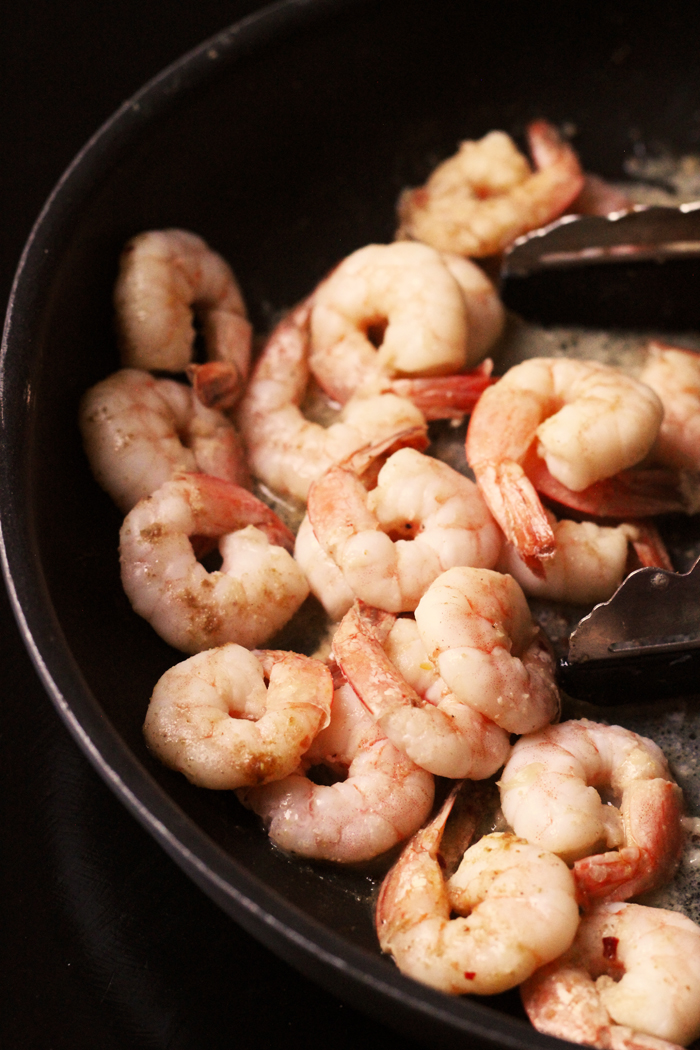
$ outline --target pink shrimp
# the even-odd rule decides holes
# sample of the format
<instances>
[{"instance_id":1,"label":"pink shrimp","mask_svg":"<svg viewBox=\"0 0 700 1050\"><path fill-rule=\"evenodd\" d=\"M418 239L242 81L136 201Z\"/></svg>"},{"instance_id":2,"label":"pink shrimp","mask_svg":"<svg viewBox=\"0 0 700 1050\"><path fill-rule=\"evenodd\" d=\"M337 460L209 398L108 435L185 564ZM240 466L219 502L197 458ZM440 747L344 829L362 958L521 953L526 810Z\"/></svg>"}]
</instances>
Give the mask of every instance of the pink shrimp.
<instances>
[{"instance_id":1,"label":"pink shrimp","mask_svg":"<svg viewBox=\"0 0 700 1050\"><path fill-rule=\"evenodd\" d=\"M486 778L500 768L509 750L509 735L479 712L458 700L443 683L436 683L436 674L424 683L426 695L422 695L407 681L385 649L397 619L393 615L357 602L344 617L333 638L333 654L343 673L385 735L418 765L434 774L454 778L467 776L474 779ZM394 654L407 643L395 636L393 643ZM403 654L402 671L413 662L410 654ZM425 664L431 662L425 653Z\"/></svg>"},{"instance_id":2,"label":"pink shrimp","mask_svg":"<svg viewBox=\"0 0 700 1050\"><path fill-rule=\"evenodd\" d=\"M560 1038L609 1050L679 1050L700 1035L700 928L683 914L634 904L602 904L583 917L571 948L561 957L534 973L521 987L521 996L528 1016L537 1030Z\"/></svg>"},{"instance_id":3,"label":"pink shrimp","mask_svg":"<svg viewBox=\"0 0 700 1050\"><path fill-rule=\"evenodd\" d=\"M511 834L489 834L467 849L455 874L446 881L441 857L442 834L456 794L452 793L436 817L413 837L382 885L376 908L377 932L382 950L391 954L402 973L449 994L494 994L512 988L570 946L579 923L573 880L565 864L552 854L531 845Z\"/></svg>"},{"instance_id":4,"label":"pink shrimp","mask_svg":"<svg viewBox=\"0 0 700 1050\"><path fill-rule=\"evenodd\" d=\"M671 777L665 757L655 743L619 726L609 726L582 719L546 727L537 733L522 737L516 744L500 778L501 802L505 817L516 833L572 862L580 899L585 904L595 899L624 900L660 886L672 876L680 860L683 843L681 790ZM604 804L596 788L611 790L618 804ZM607 852L595 853L602 843Z\"/></svg>"},{"instance_id":5,"label":"pink shrimp","mask_svg":"<svg viewBox=\"0 0 700 1050\"><path fill-rule=\"evenodd\" d=\"M192 358L195 334L192 319L193 307L201 321L209 359L227 361L245 380L249 366L252 328L246 318L246 311L240 289L230 268L222 257L210 249L202 238L186 230L168 229L144 232L132 238L125 247L120 260L120 270L114 293L118 333L123 365L151 370L184 371Z\"/></svg>"},{"instance_id":6,"label":"pink shrimp","mask_svg":"<svg viewBox=\"0 0 700 1050\"><path fill-rule=\"evenodd\" d=\"M611 368L592 362L560 358L533 358L511 368L499 382L485 391L472 414L466 440L466 455L490 509L527 566L536 574L542 574L541 560L551 557L557 544L534 485L527 472L533 455L544 461L549 472L563 488L577 494L641 461L655 442L664 411L659 398L647 386ZM640 512L628 508L627 516L643 516Z\"/></svg>"},{"instance_id":7,"label":"pink shrimp","mask_svg":"<svg viewBox=\"0 0 700 1050\"><path fill-rule=\"evenodd\" d=\"M166 642L186 652L194 653L232 641L251 647L266 641L291 618L308 594L308 585L303 573L288 551L293 548L294 536L267 506L243 489L204 474L179 474L137 505L127 515L120 531L120 555L123 586L135 611L148 620ZM197 561L190 538L202 536L220 540L223 562L221 570L210 573Z\"/></svg>"},{"instance_id":8,"label":"pink shrimp","mask_svg":"<svg viewBox=\"0 0 700 1050\"><path fill-rule=\"evenodd\" d=\"M273 843L300 855L342 863L356 863L368 860L386 851L416 831L427 817L433 804L434 784L432 775L418 767L386 738L348 684L341 679L334 693L330 723L317 736L303 757L301 766L284 779L240 791L239 799L262 817ZM316 784L305 774L317 766L324 766L339 779L331 784Z\"/></svg>"},{"instance_id":9,"label":"pink shrimp","mask_svg":"<svg viewBox=\"0 0 700 1050\"><path fill-rule=\"evenodd\" d=\"M87 391L80 403L79 421L84 447L96 479L124 513L178 472L193 471L210 474L243 487L249 487L250 481L241 439L231 422L220 412L203 406L187 386L168 379L157 379L142 369L125 368L120 370Z\"/></svg>"},{"instance_id":10,"label":"pink shrimp","mask_svg":"<svg viewBox=\"0 0 700 1050\"><path fill-rule=\"evenodd\" d=\"M413 611L426 589L441 573L455 565L494 566L501 550L502 535L474 483L444 463L421 454L416 448L405 446L416 441L409 430L386 449L386 442L370 446L332 468L313 484L309 492L308 517L321 549L335 564L352 594L372 605L392 612ZM372 468L372 482L363 482L363 474L369 463ZM306 561L312 562L316 554L307 546ZM392 452L379 471L378 464ZM317 595L325 605L323 590Z\"/></svg>"},{"instance_id":11,"label":"pink shrimp","mask_svg":"<svg viewBox=\"0 0 700 1050\"><path fill-rule=\"evenodd\" d=\"M342 405L353 395L392 391L399 394L394 382L398 377L443 377L439 384L423 380L424 388L431 390L434 404L440 392L448 395L453 385L451 376L477 364L502 332L505 314L493 284L478 266L457 256L446 256L421 243L369 244L346 257L316 289L311 315L310 368L322 388ZM464 394L465 382L461 377L455 396ZM403 389L410 395L412 388L404 383Z\"/></svg>"},{"instance_id":12,"label":"pink shrimp","mask_svg":"<svg viewBox=\"0 0 700 1050\"><path fill-rule=\"evenodd\" d=\"M289 651L250 651L237 644L232 643L197 654L167 670L155 686L143 729L148 745L166 765L183 773L193 783L210 789L227 790L283 779L294 769L320 729L328 724L333 693L332 678L324 663Z\"/></svg>"},{"instance_id":13,"label":"pink shrimp","mask_svg":"<svg viewBox=\"0 0 700 1050\"><path fill-rule=\"evenodd\" d=\"M584 177L576 154L552 125L540 119L530 124L527 131L536 171L532 171L527 161L504 132L493 131L477 142L463 141L458 152L435 169L423 187L404 191L398 205L400 226L397 236L425 242L441 251L476 257L500 253L522 234L548 223L565 212L583 189Z\"/></svg>"}]
</instances>

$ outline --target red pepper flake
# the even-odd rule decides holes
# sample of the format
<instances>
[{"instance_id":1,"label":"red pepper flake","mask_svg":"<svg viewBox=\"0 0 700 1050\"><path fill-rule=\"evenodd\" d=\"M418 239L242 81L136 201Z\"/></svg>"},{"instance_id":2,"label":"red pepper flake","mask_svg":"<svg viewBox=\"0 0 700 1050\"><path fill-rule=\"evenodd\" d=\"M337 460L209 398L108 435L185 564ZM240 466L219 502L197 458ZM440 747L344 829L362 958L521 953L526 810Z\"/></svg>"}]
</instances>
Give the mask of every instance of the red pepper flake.
<instances>
[{"instance_id":1,"label":"red pepper flake","mask_svg":"<svg viewBox=\"0 0 700 1050\"><path fill-rule=\"evenodd\" d=\"M606 960L615 960L617 957L617 951L619 940L617 937L603 937L603 955Z\"/></svg>"},{"instance_id":2,"label":"red pepper flake","mask_svg":"<svg viewBox=\"0 0 700 1050\"><path fill-rule=\"evenodd\" d=\"M470 980L474 980L476 976L476 972L465 972L464 975L465 979Z\"/></svg>"}]
</instances>

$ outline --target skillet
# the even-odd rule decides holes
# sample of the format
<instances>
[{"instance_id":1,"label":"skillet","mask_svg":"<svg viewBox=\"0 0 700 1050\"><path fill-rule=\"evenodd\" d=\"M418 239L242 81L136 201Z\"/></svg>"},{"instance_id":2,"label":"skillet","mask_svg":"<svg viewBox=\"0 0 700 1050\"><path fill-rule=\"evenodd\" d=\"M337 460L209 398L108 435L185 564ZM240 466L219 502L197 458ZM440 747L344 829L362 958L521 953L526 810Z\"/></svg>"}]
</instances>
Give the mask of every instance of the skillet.
<instances>
[{"instance_id":1,"label":"skillet","mask_svg":"<svg viewBox=\"0 0 700 1050\"><path fill-rule=\"evenodd\" d=\"M414 4L287 3L204 46L146 89L136 104L123 109L79 157L45 209L20 267L6 331L3 383L3 531L11 589L31 652L55 703L103 776L200 885L255 934L326 985L418 1034L454 1045L469 1031L473 1044L551 1045L518 1021L517 996L494 1003L453 1002L403 981L377 952L369 923L369 877L292 864L269 848L252 821L225 797L205 797L153 763L140 740L142 713L153 682L174 656L132 617L118 586L114 539L119 520L86 471L75 426L77 401L84 388L117 366L109 305L116 258L124 239L146 226L177 224L196 229L229 258L239 274L258 329L265 327L274 311L300 297L335 260L364 242L392 238L394 199L402 185L418 183L460 137L480 135L494 125L518 133L532 116L575 122L582 129L576 143L588 166L613 177L635 146L659 143L681 151L693 148L697 129L692 79L692 28L679 5L666 10L663 27L631 5L608 6L596 27L586 22L582 5L555 13L502 3L486 11Z\"/></svg>"}]
</instances>

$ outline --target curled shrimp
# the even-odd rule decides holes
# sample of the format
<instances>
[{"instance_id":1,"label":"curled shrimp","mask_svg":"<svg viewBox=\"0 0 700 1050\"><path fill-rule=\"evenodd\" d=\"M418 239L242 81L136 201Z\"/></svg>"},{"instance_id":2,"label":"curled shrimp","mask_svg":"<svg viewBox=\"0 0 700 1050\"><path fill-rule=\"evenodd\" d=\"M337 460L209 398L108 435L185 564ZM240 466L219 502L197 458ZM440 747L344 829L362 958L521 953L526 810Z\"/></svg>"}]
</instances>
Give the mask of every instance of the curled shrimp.
<instances>
[{"instance_id":1,"label":"curled shrimp","mask_svg":"<svg viewBox=\"0 0 700 1050\"><path fill-rule=\"evenodd\" d=\"M376 925L381 948L392 955L401 972L417 980L451 994L494 994L513 987L571 946L579 920L573 880L565 864L554 856L508 833L486 835L466 851L456 873L446 882L440 856L443 832L454 798L452 794L435 819L413 837L382 885L376 911Z\"/></svg>"},{"instance_id":2,"label":"curled shrimp","mask_svg":"<svg viewBox=\"0 0 700 1050\"><path fill-rule=\"evenodd\" d=\"M700 472L700 355L696 352L653 340L647 347L646 359L639 379L652 388L661 400L664 408L664 416L652 454L654 459L669 466L696 473Z\"/></svg>"},{"instance_id":3,"label":"curled shrimp","mask_svg":"<svg viewBox=\"0 0 700 1050\"><path fill-rule=\"evenodd\" d=\"M201 323L208 356L212 360L224 361L237 370L242 382L247 375L250 361L251 331L240 289L228 264L196 234L179 229L145 231L132 238L123 249L114 295L118 335L123 365L151 370L184 371L192 360L195 332L192 321L194 311Z\"/></svg>"},{"instance_id":4,"label":"curled shrimp","mask_svg":"<svg viewBox=\"0 0 700 1050\"><path fill-rule=\"evenodd\" d=\"M502 535L474 483L444 463L421 454L414 448L398 448L385 462L369 491L362 476L368 465L373 468L384 449L383 442L359 451L321 476L309 490L307 516L323 552L336 564L353 595L374 606L391 612L412 611L429 585L445 570L455 565L494 566L501 550ZM322 591L316 595L325 603Z\"/></svg>"},{"instance_id":5,"label":"curled shrimp","mask_svg":"<svg viewBox=\"0 0 700 1050\"><path fill-rule=\"evenodd\" d=\"M415 619L429 658L435 662L440 675L457 698L483 714L509 733L530 733L558 717L560 706L553 658L538 627L534 623L521 588L512 577L491 570L471 567L456 567L446 571L428 588L415 610Z\"/></svg>"},{"instance_id":6,"label":"curled shrimp","mask_svg":"<svg viewBox=\"0 0 700 1050\"><path fill-rule=\"evenodd\" d=\"M530 124L527 131L529 145L536 168L534 172L508 135L501 131L492 131L478 141L464 141L456 154L437 167L423 187L404 191L398 205L400 226L397 236L421 241L441 251L476 257L500 253L519 236L551 221L563 213L583 189L584 177L576 154L551 124L541 120Z\"/></svg>"},{"instance_id":7,"label":"curled shrimp","mask_svg":"<svg viewBox=\"0 0 700 1050\"><path fill-rule=\"evenodd\" d=\"M205 407L186 386L169 379L155 379L147 371L126 367L92 387L81 399L79 421L85 450L96 479L125 514L140 500L149 495L175 474L184 471L207 473L244 487L250 483L241 440L235 428L222 413Z\"/></svg>"},{"instance_id":8,"label":"curled shrimp","mask_svg":"<svg viewBox=\"0 0 700 1050\"><path fill-rule=\"evenodd\" d=\"M602 526L593 522L557 521L551 513L545 510L554 534L556 548L553 556L543 563L543 577L533 573L510 544L505 545L497 566L499 570L513 576L528 596L578 604L591 604L607 601L616 591L627 572L630 544L643 565L673 570L666 549L655 530L646 523L624 523L617 526Z\"/></svg>"},{"instance_id":9,"label":"curled shrimp","mask_svg":"<svg viewBox=\"0 0 700 1050\"><path fill-rule=\"evenodd\" d=\"M500 381L483 393L471 417L466 442L466 455L488 505L510 541L533 573L541 573L540 561L553 555L556 545L553 532L529 474L529 460L541 460L563 489L579 493L641 461L653 446L663 415L662 403L649 387L607 366L587 361L558 358L533 358L510 369ZM629 516L641 516L630 508Z\"/></svg>"},{"instance_id":10,"label":"curled shrimp","mask_svg":"<svg viewBox=\"0 0 700 1050\"><path fill-rule=\"evenodd\" d=\"M563 956L532 975L521 987L522 1002L533 1025L541 1032L607 1050L674 1050L693 1041L700 1033L700 927L685 916L672 911L628 903L601 904L582 919L572 946Z\"/></svg>"},{"instance_id":11,"label":"curled shrimp","mask_svg":"<svg viewBox=\"0 0 700 1050\"><path fill-rule=\"evenodd\" d=\"M475 779L488 777L501 767L509 751L509 736L490 720L454 696L434 671L411 621L397 621L392 614L357 603L346 614L333 636L333 654L343 673L385 735L415 763L436 775L453 778L468 777Z\"/></svg>"},{"instance_id":12,"label":"curled shrimp","mask_svg":"<svg viewBox=\"0 0 700 1050\"><path fill-rule=\"evenodd\" d=\"M550 726L517 742L500 778L501 804L507 821L516 833L572 862L581 902L602 898L621 901L653 889L669 880L678 866L683 845L681 790L670 775L664 754L654 742L626 729L581 719ZM613 794L616 804L604 802L597 789Z\"/></svg>"},{"instance_id":13,"label":"curled shrimp","mask_svg":"<svg viewBox=\"0 0 700 1050\"><path fill-rule=\"evenodd\" d=\"M271 839L280 847L305 856L345 863L366 861L386 851L415 832L427 817L432 806L434 793L433 777L412 762L388 740L375 724L349 685L345 682L335 689L330 722L317 736L303 757L302 766L283 780L239 792L239 798L263 819ZM316 784L304 774L307 770L323 765L341 779L331 784Z\"/></svg>"},{"instance_id":14,"label":"curled shrimp","mask_svg":"<svg viewBox=\"0 0 700 1050\"><path fill-rule=\"evenodd\" d=\"M166 765L183 773L194 784L212 789L233 789L248 785L263 784L286 777L293 770L319 730L328 724L333 692L331 675L323 663L292 652L270 651L251 652L233 642L217 648L197 654L169 669L158 681L152 696L143 728L148 745Z\"/></svg>"},{"instance_id":15,"label":"curled shrimp","mask_svg":"<svg viewBox=\"0 0 700 1050\"><path fill-rule=\"evenodd\" d=\"M180 473L134 507L125 519L120 532L121 581L135 611L149 621L159 635L176 648L192 653L234 641L251 648L268 639L288 621L308 595L308 583L289 551L293 545L293 535L271 510L245 490L207 475ZM222 570L209 573L196 558L190 537L206 537L221 541Z\"/></svg>"},{"instance_id":16,"label":"curled shrimp","mask_svg":"<svg viewBox=\"0 0 700 1050\"><path fill-rule=\"evenodd\" d=\"M332 466L368 443L397 433L411 427L426 429L424 416L410 401L390 393L350 401L341 414L340 420L326 427L305 418L300 407L305 395L310 376L308 361L308 324L311 302L308 300L283 319L270 336L254 369L245 395L239 407L237 419L246 446L252 472L277 492L306 501L310 484Z\"/></svg>"},{"instance_id":17,"label":"curled shrimp","mask_svg":"<svg viewBox=\"0 0 700 1050\"><path fill-rule=\"evenodd\" d=\"M502 332L505 314L494 286L478 266L458 257L443 256L425 244L401 242L387 245L373 244L363 247L344 259L316 289L311 316L310 367L320 385L329 395L342 404L358 391L380 393L388 380L398 377L445 376L477 364Z\"/></svg>"}]
</instances>

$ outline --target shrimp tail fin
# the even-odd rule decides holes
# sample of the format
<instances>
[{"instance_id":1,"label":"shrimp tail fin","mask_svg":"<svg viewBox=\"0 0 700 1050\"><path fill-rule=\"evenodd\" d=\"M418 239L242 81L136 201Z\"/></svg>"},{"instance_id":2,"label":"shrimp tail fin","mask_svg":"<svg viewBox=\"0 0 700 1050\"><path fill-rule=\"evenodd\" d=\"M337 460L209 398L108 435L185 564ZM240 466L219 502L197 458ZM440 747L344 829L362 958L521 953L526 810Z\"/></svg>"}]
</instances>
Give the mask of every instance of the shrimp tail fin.
<instances>
[{"instance_id":1,"label":"shrimp tail fin","mask_svg":"<svg viewBox=\"0 0 700 1050\"><path fill-rule=\"evenodd\" d=\"M493 362L489 358L471 372L456 375L392 380L388 388L398 396L407 398L421 411L427 420L451 419L471 413L484 390L493 383L491 376Z\"/></svg>"},{"instance_id":2,"label":"shrimp tail fin","mask_svg":"<svg viewBox=\"0 0 700 1050\"><path fill-rule=\"evenodd\" d=\"M474 467L479 486L490 509L508 539L516 548L522 560L535 575L543 577L542 560L552 556L556 548L554 532L535 489L522 467L512 459L499 462L481 463Z\"/></svg>"},{"instance_id":3,"label":"shrimp tail fin","mask_svg":"<svg viewBox=\"0 0 700 1050\"><path fill-rule=\"evenodd\" d=\"M244 378L235 364L221 361L214 361L203 364L189 364L186 373L200 403L206 407L226 411L233 407L242 395L245 383Z\"/></svg>"},{"instance_id":4,"label":"shrimp tail fin","mask_svg":"<svg viewBox=\"0 0 700 1050\"><path fill-rule=\"evenodd\" d=\"M635 468L624 470L609 478L596 482L580 492L573 492L552 476L543 461L533 459L532 463L528 459L528 473L536 489L546 497L564 506L582 513L598 517L623 519L647 517L665 513L679 513L687 510L680 486L680 479L675 471L665 468Z\"/></svg>"},{"instance_id":5,"label":"shrimp tail fin","mask_svg":"<svg viewBox=\"0 0 700 1050\"><path fill-rule=\"evenodd\" d=\"M682 792L678 785L662 778L635 781L625 792L622 809L628 840L634 844L615 851L582 858L573 865L579 903L585 907L591 902L602 898L608 901L626 900L656 888L670 880L679 864L684 842L681 820L683 809Z\"/></svg>"}]
</instances>

